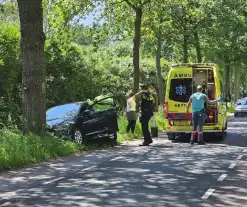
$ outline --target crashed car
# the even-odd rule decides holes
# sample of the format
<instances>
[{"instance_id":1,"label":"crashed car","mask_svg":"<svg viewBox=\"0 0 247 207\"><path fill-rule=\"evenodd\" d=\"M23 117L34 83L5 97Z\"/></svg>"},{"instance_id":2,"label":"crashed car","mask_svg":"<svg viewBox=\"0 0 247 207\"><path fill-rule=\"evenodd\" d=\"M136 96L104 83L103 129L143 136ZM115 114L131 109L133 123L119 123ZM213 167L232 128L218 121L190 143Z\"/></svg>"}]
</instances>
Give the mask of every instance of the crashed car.
<instances>
[{"instance_id":1,"label":"crashed car","mask_svg":"<svg viewBox=\"0 0 247 207\"><path fill-rule=\"evenodd\" d=\"M93 138L97 138L101 135L108 135L112 137L115 142L117 139L117 133L118 129L117 114L116 103L115 99L111 97L107 97L97 101L90 103L87 101L72 103L53 107L47 110L46 115L46 120L48 131L52 132L55 136L62 137L66 139L73 140L79 144L85 143L88 139Z\"/></svg>"},{"instance_id":2,"label":"crashed car","mask_svg":"<svg viewBox=\"0 0 247 207\"><path fill-rule=\"evenodd\" d=\"M247 114L247 98L245 98L241 99L237 100L237 101L234 108L234 115L235 117L240 116L246 116Z\"/></svg>"}]
</instances>

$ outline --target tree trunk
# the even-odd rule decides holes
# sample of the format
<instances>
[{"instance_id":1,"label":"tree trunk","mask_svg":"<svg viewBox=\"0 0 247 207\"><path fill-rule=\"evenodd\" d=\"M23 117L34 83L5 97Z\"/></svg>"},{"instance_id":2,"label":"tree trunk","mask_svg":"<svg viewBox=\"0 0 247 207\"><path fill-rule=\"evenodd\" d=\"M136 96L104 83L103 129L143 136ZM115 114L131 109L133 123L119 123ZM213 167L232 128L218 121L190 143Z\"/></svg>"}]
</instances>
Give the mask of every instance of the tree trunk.
<instances>
[{"instance_id":1,"label":"tree trunk","mask_svg":"<svg viewBox=\"0 0 247 207\"><path fill-rule=\"evenodd\" d=\"M244 92L244 97L247 97L247 69L245 69L245 78L244 85L245 83Z\"/></svg>"},{"instance_id":2,"label":"tree trunk","mask_svg":"<svg viewBox=\"0 0 247 207\"><path fill-rule=\"evenodd\" d=\"M234 79L234 103L239 99L240 95L240 79L241 71L239 67L236 67L234 72L235 72Z\"/></svg>"},{"instance_id":3,"label":"tree trunk","mask_svg":"<svg viewBox=\"0 0 247 207\"><path fill-rule=\"evenodd\" d=\"M226 98L230 98L230 79L231 81L230 76L230 62L228 56L225 60L225 74L224 81L225 81L224 85L225 85L224 89L224 93Z\"/></svg>"},{"instance_id":4,"label":"tree trunk","mask_svg":"<svg viewBox=\"0 0 247 207\"><path fill-rule=\"evenodd\" d=\"M202 61L202 57L201 50L200 41L198 33L199 32L195 29L194 33L195 47L196 47L197 59L198 63L201 63Z\"/></svg>"},{"instance_id":5,"label":"tree trunk","mask_svg":"<svg viewBox=\"0 0 247 207\"><path fill-rule=\"evenodd\" d=\"M159 33L157 39L156 57L156 72L158 85L159 91L160 103L163 104L164 102L164 87L162 75L161 68L160 60L161 58L161 48L162 44L161 37L161 33Z\"/></svg>"},{"instance_id":6,"label":"tree trunk","mask_svg":"<svg viewBox=\"0 0 247 207\"><path fill-rule=\"evenodd\" d=\"M188 63L188 40L189 36L185 33L183 36L183 63Z\"/></svg>"},{"instance_id":7,"label":"tree trunk","mask_svg":"<svg viewBox=\"0 0 247 207\"><path fill-rule=\"evenodd\" d=\"M45 111L46 97L45 89L46 85L46 74L44 62L44 48L45 36L43 30L43 17L42 0L18 0L18 4L20 20L21 32L21 49L23 61L22 86L23 84L23 116L24 132L32 132L38 134L43 133L45 129L46 119L46 109Z\"/></svg>"},{"instance_id":8,"label":"tree trunk","mask_svg":"<svg viewBox=\"0 0 247 207\"><path fill-rule=\"evenodd\" d=\"M135 29L135 34L133 42L134 43L133 50L133 57L134 75L134 92L136 92L139 90L140 72L140 50L141 34L141 30L142 12L142 8L137 7L136 9L135 7L135 15L136 13L135 21L135 25L134 23Z\"/></svg>"}]
</instances>

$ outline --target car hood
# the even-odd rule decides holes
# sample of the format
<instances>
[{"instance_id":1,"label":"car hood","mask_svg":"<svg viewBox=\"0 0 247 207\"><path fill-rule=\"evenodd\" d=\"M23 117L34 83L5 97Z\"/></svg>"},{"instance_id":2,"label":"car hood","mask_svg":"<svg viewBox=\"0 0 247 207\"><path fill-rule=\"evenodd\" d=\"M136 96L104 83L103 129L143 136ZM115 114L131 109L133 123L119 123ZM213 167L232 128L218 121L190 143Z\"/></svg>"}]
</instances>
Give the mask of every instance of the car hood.
<instances>
[{"instance_id":1,"label":"car hood","mask_svg":"<svg viewBox=\"0 0 247 207\"><path fill-rule=\"evenodd\" d=\"M59 118L48 120L46 122L47 127L52 130L52 129L61 128L66 128L72 123L74 123L74 117L61 117L63 118Z\"/></svg>"}]
</instances>

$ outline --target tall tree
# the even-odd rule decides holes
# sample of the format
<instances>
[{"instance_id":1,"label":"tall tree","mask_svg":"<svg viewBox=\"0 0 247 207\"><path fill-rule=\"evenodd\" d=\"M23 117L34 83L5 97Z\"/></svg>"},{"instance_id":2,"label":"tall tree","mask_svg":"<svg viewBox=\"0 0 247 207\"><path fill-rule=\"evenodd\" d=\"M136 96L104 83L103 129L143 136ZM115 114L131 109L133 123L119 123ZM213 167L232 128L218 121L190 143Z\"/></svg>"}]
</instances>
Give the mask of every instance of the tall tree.
<instances>
[{"instance_id":1,"label":"tall tree","mask_svg":"<svg viewBox=\"0 0 247 207\"><path fill-rule=\"evenodd\" d=\"M45 92L46 84L46 72L44 62L44 49L45 35L43 31L43 17L42 0L17 0L18 4L21 30L21 39L20 43L23 61L23 71L22 75L23 93L23 116L24 132L31 132L39 134L44 132L45 128L46 120L46 113L45 115L46 107L46 90Z\"/></svg>"},{"instance_id":2,"label":"tall tree","mask_svg":"<svg viewBox=\"0 0 247 207\"><path fill-rule=\"evenodd\" d=\"M156 68L156 72L158 87L159 89L160 101L163 105L164 101L164 96L165 94L164 89L164 85L161 66L162 46L163 44L166 40L167 39L171 38L172 34L171 19L169 15L169 8L167 2L164 0L158 0L160 1L151 2L149 5L148 11L149 15L147 15L143 18L143 22L144 38L149 40L147 41L151 43L148 48L152 48L154 44L155 46ZM150 49L149 49L149 53L154 51Z\"/></svg>"},{"instance_id":3,"label":"tall tree","mask_svg":"<svg viewBox=\"0 0 247 207\"><path fill-rule=\"evenodd\" d=\"M133 49L133 57L134 77L134 84L133 88L134 92L137 92L139 88L140 76L140 54L141 34L141 27L142 23L143 13L145 6L151 2L151 0L122 0L124 1L116 0L112 0L108 1L108 0L104 3L106 3L106 9L108 9L107 13L112 12L112 8L117 10L118 12L125 13L124 9L128 9L128 14L130 10L134 11L134 28ZM122 24L120 25L119 26L120 30L125 26ZM124 3L125 5L119 11L119 9ZM123 15L118 13L117 15L119 16ZM121 22L125 21L123 18ZM115 18L117 16L112 17L115 19ZM124 7L127 5L129 7ZM121 18L116 18L116 19L120 19ZM108 15L111 16L112 14Z\"/></svg>"},{"instance_id":4,"label":"tall tree","mask_svg":"<svg viewBox=\"0 0 247 207\"><path fill-rule=\"evenodd\" d=\"M222 60L224 61L224 93L226 97L230 97L231 93L230 87L231 79L235 73L233 69L241 66L241 63L247 59L246 35L247 23L245 18L246 12L245 10L246 6L246 0L233 0L225 1L221 0L214 3L214 7L210 10L213 16L210 23L205 38L208 45L205 49L206 59L210 61L219 62ZM234 76L238 79L239 79L239 75Z\"/></svg>"}]
</instances>

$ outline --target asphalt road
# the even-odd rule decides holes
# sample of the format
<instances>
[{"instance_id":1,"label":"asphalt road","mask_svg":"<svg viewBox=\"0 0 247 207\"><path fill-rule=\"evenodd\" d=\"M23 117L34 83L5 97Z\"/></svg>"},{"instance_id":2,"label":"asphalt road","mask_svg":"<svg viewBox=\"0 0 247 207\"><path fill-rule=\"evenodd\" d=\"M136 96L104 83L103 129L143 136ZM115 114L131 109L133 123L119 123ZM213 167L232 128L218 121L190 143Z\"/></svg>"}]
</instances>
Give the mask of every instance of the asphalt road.
<instances>
[{"instance_id":1,"label":"asphalt road","mask_svg":"<svg viewBox=\"0 0 247 207\"><path fill-rule=\"evenodd\" d=\"M117 147L87 155L79 155L53 161L29 168L0 174L0 206L75 206L92 207L101 206L128 207L126 206L147 207L154 206L183 207L204 206L202 207L246 206L247 198L247 118L239 118L232 121L229 125L228 136L222 141L216 140L212 137L208 137L208 143L204 146L195 145L191 147L185 137L181 138L176 142L170 142L164 134L155 139L153 145L148 147L138 147L139 141L130 142Z\"/></svg>"}]
</instances>

